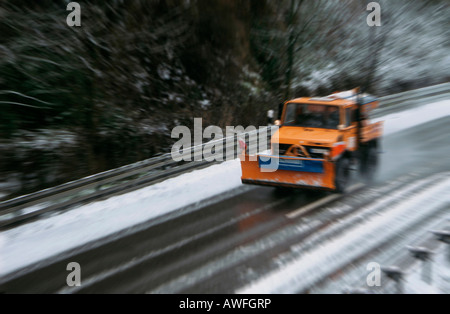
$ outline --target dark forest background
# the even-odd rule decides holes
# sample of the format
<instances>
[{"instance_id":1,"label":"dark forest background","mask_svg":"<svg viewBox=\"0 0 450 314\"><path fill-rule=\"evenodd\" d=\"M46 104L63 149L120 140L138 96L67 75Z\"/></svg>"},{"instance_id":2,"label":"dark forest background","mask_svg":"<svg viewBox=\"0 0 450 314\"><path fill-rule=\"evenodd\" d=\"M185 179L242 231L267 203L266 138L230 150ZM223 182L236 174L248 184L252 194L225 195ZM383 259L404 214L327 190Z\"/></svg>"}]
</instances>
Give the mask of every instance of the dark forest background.
<instances>
[{"instance_id":1,"label":"dark forest background","mask_svg":"<svg viewBox=\"0 0 450 314\"><path fill-rule=\"evenodd\" d=\"M69 27L66 23L68 1L47 1L3 0L0 8L0 199L37 190L169 152L173 141L170 137L172 128L178 125L192 126L194 116L203 118L203 125L265 125L267 109L276 109L280 102L298 96L321 95L366 84L369 91L379 96L443 82L450 80L450 5L448 0L397 1L379 1L382 7L382 27L372 28L367 26L367 1L343 0L149 0L77 1L81 6L82 27Z\"/></svg>"}]
</instances>

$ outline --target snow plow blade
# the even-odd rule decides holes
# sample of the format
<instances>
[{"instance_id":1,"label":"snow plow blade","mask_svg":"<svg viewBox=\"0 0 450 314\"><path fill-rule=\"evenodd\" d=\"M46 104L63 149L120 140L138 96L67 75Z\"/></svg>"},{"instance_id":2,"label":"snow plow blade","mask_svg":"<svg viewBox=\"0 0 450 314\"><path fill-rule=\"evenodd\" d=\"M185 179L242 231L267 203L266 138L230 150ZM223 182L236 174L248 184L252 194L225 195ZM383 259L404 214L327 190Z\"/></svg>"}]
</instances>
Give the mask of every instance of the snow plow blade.
<instances>
[{"instance_id":1,"label":"snow plow blade","mask_svg":"<svg viewBox=\"0 0 450 314\"><path fill-rule=\"evenodd\" d=\"M335 163L329 161L316 159L292 157L283 157L264 155L251 156L247 155L241 155L242 183L247 184L279 187L306 188L322 190L336 190L335 183Z\"/></svg>"}]
</instances>

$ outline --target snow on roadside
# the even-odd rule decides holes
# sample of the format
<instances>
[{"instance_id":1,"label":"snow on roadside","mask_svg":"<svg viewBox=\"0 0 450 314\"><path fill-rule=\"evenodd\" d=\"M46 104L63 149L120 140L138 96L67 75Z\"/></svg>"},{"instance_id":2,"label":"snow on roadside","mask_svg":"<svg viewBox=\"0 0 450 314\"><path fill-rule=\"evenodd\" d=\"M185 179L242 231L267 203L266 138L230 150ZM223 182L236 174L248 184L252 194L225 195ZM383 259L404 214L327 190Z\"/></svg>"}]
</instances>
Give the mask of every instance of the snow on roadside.
<instances>
[{"instance_id":1,"label":"snow on roadside","mask_svg":"<svg viewBox=\"0 0 450 314\"><path fill-rule=\"evenodd\" d=\"M420 276L420 273L416 272L409 276L405 279L405 294L442 294L442 291L440 290L436 287L424 282Z\"/></svg>"},{"instance_id":2,"label":"snow on roadside","mask_svg":"<svg viewBox=\"0 0 450 314\"><path fill-rule=\"evenodd\" d=\"M107 200L89 204L52 217L47 218L0 233L0 277L22 267L35 263L43 259L128 228L143 222L206 198L220 194L239 186L241 173L239 160L234 160L182 175L165 181L124 195L112 197Z\"/></svg>"},{"instance_id":3,"label":"snow on roadside","mask_svg":"<svg viewBox=\"0 0 450 314\"><path fill-rule=\"evenodd\" d=\"M0 278L4 275L26 266L34 264L41 260L75 248L89 242L96 240L146 221L168 213L185 206L220 194L240 186L241 173L239 160L234 160L200 170L193 171L165 181L127 194L113 197L107 200L86 205L55 216L50 217L9 230L0 233ZM388 135L436 119L450 115L450 100L427 105L398 113L391 114L380 119L385 121L385 134Z\"/></svg>"},{"instance_id":4,"label":"snow on roadside","mask_svg":"<svg viewBox=\"0 0 450 314\"><path fill-rule=\"evenodd\" d=\"M374 120L376 122L381 121L385 121L384 135L388 135L422 124L448 116L450 116L450 100L445 100L425 105L420 107L391 114L378 118Z\"/></svg>"},{"instance_id":5,"label":"snow on roadside","mask_svg":"<svg viewBox=\"0 0 450 314\"><path fill-rule=\"evenodd\" d=\"M0 235L0 252L4 252L5 250L5 245L6 237L2 235ZM1 274L1 269L3 269L4 265L3 257L4 253L3 253L1 254L0 255L0 272Z\"/></svg>"}]
</instances>

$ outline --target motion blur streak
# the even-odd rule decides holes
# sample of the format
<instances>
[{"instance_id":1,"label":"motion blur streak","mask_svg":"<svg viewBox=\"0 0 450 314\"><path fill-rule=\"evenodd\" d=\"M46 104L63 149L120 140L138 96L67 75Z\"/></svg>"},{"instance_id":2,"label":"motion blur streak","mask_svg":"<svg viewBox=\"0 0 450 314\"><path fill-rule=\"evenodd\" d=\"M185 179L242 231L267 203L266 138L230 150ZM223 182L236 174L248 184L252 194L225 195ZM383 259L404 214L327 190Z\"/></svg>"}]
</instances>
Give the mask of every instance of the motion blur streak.
<instances>
[{"instance_id":1,"label":"motion blur streak","mask_svg":"<svg viewBox=\"0 0 450 314\"><path fill-rule=\"evenodd\" d=\"M394 257L404 254L406 244L436 249L434 276L444 282L450 271L444 262L445 244L429 229L449 230L448 217L450 106L450 2L446 0L379 0L381 27L369 27L367 4L373 1L337 0L195 0L78 1L80 26L67 25L67 1L1 0L0 5L0 267L0 293L227 293L255 291L337 293L366 285L366 265L372 261L384 267L393 263L405 270L404 291L426 291L450 293L450 288L435 281L425 283ZM165 161L175 141L170 132L179 125L195 134L195 118L201 118L204 126L262 126L275 124L280 103L302 96L312 98L352 89L384 99L373 121L385 121L378 175L373 184L360 185L351 193L331 197L325 192L242 186L239 160L212 165ZM67 287L68 264L80 264L81 286ZM381 288L370 292L387 293L403 290L395 280L383 278ZM351 186L362 182L353 171L357 162L344 168L353 174ZM307 154L328 154L313 145ZM343 128L335 128L337 144ZM30 217L31 210L48 209Z\"/></svg>"}]
</instances>

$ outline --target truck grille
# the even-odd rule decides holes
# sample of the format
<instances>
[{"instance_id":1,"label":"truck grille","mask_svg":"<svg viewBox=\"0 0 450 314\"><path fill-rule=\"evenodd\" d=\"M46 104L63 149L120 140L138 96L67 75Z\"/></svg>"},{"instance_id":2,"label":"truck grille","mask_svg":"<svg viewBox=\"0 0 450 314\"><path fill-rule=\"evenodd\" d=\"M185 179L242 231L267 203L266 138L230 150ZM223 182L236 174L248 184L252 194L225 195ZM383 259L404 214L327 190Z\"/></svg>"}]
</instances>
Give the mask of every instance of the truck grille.
<instances>
[{"instance_id":1,"label":"truck grille","mask_svg":"<svg viewBox=\"0 0 450 314\"><path fill-rule=\"evenodd\" d=\"M311 158L316 159L323 159L325 158L324 153L330 151L330 149L328 148L312 146L305 146L305 147L309 154ZM272 146L272 150L274 155L277 155L281 156L285 155L288 150L292 145L290 144L279 144L279 146L275 145Z\"/></svg>"},{"instance_id":2,"label":"truck grille","mask_svg":"<svg viewBox=\"0 0 450 314\"><path fill-rule=\"evenodd\" d=\"M282 156L286 154L287 150L293 145L290 144L281 144L277 145L273 145L272 148L273 154L276 155Z\"/></svg>"}]
</instances>

